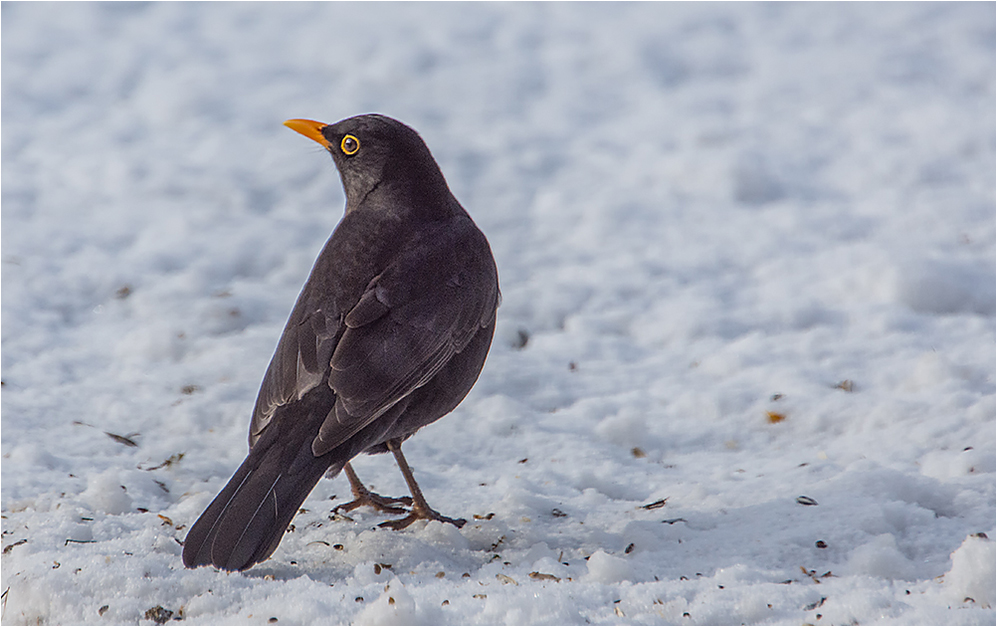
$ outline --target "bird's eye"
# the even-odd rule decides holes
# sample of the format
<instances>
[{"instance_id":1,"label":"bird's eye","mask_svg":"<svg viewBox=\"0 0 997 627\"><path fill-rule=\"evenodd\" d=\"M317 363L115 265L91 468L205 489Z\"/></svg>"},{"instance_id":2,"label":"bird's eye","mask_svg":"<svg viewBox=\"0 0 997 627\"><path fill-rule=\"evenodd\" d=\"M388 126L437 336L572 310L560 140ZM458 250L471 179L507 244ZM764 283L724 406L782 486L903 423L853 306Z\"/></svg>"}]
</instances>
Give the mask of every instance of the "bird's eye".
<instances>
[{"instance_id":1,"label":"bird's eye","mask_svg":"<svg viewBox=\"0 0 997 627\"><path fill-rule=\"evenodd\" d=\"M343 138L341 142L341 149L344 154L348 156L353 155L358 151L360 146L359 141L355 136L347 134Z\"/></svg>"}]
</instances>

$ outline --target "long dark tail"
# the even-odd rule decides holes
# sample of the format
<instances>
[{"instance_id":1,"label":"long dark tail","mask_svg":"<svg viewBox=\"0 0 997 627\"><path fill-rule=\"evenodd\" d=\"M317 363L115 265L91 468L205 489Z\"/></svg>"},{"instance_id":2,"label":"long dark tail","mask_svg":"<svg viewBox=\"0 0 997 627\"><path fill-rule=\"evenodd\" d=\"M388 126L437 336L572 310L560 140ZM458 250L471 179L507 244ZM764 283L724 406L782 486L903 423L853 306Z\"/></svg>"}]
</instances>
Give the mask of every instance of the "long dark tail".
<instances>
[{"instance_id":1,"label":"long dark tail","mask_svg":"<svg viewBox=\"0 0 997 627\"><path fill-rule=\"evenodd\" d=\"M267 559L276 549L289 523L322 475L332 466L337 473L352 456L339 448L319 457L312 455L311 444L326 413L303 399L276 416L232 478L190 529L184 543L183 563L190 568L209 564L226 571L243 570Z\"/></svg>"}]
</instances>

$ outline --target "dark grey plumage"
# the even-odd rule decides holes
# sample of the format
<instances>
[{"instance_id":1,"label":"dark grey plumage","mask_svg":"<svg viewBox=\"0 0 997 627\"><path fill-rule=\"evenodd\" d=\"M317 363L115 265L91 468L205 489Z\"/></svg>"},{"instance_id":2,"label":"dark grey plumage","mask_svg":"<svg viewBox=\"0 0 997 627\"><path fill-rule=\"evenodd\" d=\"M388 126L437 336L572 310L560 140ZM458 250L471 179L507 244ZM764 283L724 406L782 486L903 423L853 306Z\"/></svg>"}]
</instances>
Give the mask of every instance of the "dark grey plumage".
<instances>
[{"instance_id":1,"label":"dark grey plumage","mask_svg":"<svg viewBox=\"0 0 997 627\"><path fill-rule=\"evenodd\" d=\"M492 339L499 296L497 270L487 241L450 191L432 155L416 132L398 121L379 115L362 115L328 125L306 121L288 121L288 125L326 146L339 170L347 198L345 215L322 250L289 318L261 386L250 426L250 453L233 477L192 527L184 543L183 562L188 567L210 564L225 570L243 570L270 557L295 513L323 473L337 474L356 454L384 452L454 409L472 387L482 367Z\"/></svg>"}]
</instances>

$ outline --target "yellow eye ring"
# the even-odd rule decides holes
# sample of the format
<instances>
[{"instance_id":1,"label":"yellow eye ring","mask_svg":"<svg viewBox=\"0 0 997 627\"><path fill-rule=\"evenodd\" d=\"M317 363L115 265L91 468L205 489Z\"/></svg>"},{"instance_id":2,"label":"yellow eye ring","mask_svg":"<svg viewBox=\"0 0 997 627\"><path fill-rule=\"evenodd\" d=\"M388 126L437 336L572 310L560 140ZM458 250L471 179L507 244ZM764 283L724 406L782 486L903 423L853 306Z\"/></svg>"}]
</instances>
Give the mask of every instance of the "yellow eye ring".
<instances>
[{"instance_id":1,"label":"yellow eye ring","mask_svg":"<svg viewBox=\"0 0 997 627\"><path fill-rule=\"evenodd\" d=\"M348 134L343 137L340 147L343 153L348 156L354 155L359 150L360 146L359 140L353 135Z\"/></svg>"}]
</instances>

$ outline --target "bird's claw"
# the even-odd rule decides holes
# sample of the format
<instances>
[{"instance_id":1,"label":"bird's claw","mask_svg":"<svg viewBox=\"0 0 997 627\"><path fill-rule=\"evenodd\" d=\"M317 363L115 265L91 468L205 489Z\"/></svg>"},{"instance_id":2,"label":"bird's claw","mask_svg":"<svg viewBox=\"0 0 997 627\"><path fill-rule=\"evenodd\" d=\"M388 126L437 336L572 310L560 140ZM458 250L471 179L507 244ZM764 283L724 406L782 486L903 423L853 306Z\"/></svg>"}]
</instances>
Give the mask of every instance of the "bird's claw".
<instances>
[{"instance_id":1,"label":"bird's claw","mask_svg":"<svg viewBox=\"0 0 997 627\"><path fill-rule=\"evenodd\" d=\"M402 507L397 507L391 504L398 503L407 506L412 506L412 497L400 497L398 498L386 497L370 492L365 493L358 494L354 500L337 506L333 509L333 513L349 512L361 506L367 506L371 507L377 511L393 514L402 514L409 513L409 510Z\"/></svg>"},{"instance_id":2,"label":"bird's claw","mask_svg":"<svg viewBox=\"0 0 997 627\"><path fill-rule=\"evenodd\" d=\"M418 520L435 520L440 522L452 524L459 529L463 527L466 523L466 519L458 518L457 519L446 517L431 509L425 510L416 506L406 517L396 520L392 520L383 522L378 525L380 527L401 530L406 528Z\"/></svg>"}]
</instances>

